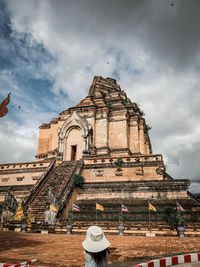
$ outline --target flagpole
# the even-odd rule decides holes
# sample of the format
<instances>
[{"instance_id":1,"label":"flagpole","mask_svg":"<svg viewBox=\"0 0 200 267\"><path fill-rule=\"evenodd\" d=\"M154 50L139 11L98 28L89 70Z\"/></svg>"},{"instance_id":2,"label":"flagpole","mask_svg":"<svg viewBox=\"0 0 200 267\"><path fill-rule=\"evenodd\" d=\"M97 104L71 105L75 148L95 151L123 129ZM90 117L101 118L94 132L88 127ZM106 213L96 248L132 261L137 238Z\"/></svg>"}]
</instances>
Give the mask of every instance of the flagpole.
<instances>
[{"instance_id":1,"label":"flagpole","mask_svg":"<svg viewBox=\"0 0 200 267\"><path fill-rule=\"evenodd\" d=\"M150 226L150 211L149 206L149 202L148 200L148 204L149 216L149 229L151 233Z\"/></svg>"},{"instance_id":2,"label":"flagpole","mask_svg":"<svg viewBox=\"0 0 200 267\"><path fill-rule=\"evenodd\" d=\"M123 226L123 218L122 205L122 198L121 201L121 212L122 224Z\"/></svg>"},{"instance_id":3,"label":"flagpole","mask_svg":"<svg viewBox=\"0 0 200 267\"><path fill-rule=\"evenodd\" d=\"M72 204L72 224L73 222L73 202Z\"/></svg>"},{"instance_id":4,"label":"flagpole","mask_svg":"<svg viewBox=\"0 0 200 267\"><path fill-rule=\"evenodd\" d=\"M96 226L97 224L97 208L95 206L96 210ZM97 203L96 201L96 205L97 207Z\"/></svg>"}]
</instances>

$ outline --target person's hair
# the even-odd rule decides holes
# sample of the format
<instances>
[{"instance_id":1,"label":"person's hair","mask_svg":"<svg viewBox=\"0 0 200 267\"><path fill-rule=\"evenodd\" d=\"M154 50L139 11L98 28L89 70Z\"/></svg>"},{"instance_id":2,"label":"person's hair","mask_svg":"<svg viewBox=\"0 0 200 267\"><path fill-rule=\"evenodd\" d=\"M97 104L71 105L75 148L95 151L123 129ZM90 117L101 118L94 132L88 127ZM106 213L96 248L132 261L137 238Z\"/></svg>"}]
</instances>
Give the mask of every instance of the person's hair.
<instances>
[{"instance_id":1,"label":"person's hair","mask_svg":"<svg viewBox=\"0 0 200 267\"><path fill-rule=\"evenodd\" d=\"M107 248L104 250L96 253L86 252L89 253L94 260L97 265L99 265L106 257L107 253L109 253L109 249Z\"/></svg>"}]
</instances>

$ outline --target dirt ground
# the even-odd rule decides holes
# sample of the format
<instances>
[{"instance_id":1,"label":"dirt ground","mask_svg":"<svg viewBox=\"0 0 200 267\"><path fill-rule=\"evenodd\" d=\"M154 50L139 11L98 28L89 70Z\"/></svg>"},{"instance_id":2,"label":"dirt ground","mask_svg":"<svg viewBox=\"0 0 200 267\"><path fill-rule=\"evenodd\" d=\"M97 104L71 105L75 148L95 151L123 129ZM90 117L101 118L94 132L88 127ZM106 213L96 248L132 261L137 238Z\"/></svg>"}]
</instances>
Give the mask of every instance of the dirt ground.
<instances>
[{"instance_id":1,"label":"dirt ground","mask_svg":"<svg viewBox=\"0 0 200 267\"><path fill-rule=\"evenodd\" d=\"M84 266L83 249L81 243L85 239L85 235L78 235L50 234L44 235L31 233L27 234L12 232L11 231L7 232L0 231L0 263L19 263L28 260L37 259L35 265L50 266L71 266L69 267L78 266ZM196 252L200 252L200 238L188 237L184 238L174 237L157 237L135 236L128 236L106 235L111 244L110 249L109 263L113 266L118 263L123 262L129 263L129 264L123 266L130 266L130 261L131 262L138 263L152 258L156 258L165 255L179 254L183 253Z\"/></svg>"}]
</instances>

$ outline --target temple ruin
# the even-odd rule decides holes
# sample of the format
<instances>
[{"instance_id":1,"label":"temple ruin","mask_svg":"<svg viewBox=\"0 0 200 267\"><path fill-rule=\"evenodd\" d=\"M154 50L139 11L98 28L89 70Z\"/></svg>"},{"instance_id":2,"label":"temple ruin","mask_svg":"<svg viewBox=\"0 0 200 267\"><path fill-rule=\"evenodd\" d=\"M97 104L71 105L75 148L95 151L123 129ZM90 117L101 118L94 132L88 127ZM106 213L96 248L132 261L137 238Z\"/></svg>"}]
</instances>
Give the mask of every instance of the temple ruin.
<instances>
[{"instance_id":1,"label":"temple ruin","mask_svg":"<svg viewBox=\"0 0 200 267\"><path fill-rule=\"evenodd\" d=\"M94 211L94 203L97 201L103 205L108 212L104 214L104 218L112 212L114 217L116 212L122 201L134 215L135 220L147 220L148 212L146 207L149 201L159 208L169 205L176 206L176 201L180 202L185 208L188 221L198 219L200 207L200 203L188 191L190 184L189 179L173 179L166 171L163 159L161 154L153 154L148 132L150 128L145 121L143 112L138 105L130 100L114 79L95 76L87 96L77 105L61 112L58 118L54 118L48 123L43 123L40 127L38 149L35 162L0 164L0 201L2 206L6 192L10 190L17 200L24 199L24 211L30 204L35 213L36 221L44 221L45 206L49 203L47 190L51 189L57 201L57 219L61 222L67 220L72 203L77 203L81 208L81 212L76 215L78 220L92 218ZM73 178L75 174L79 174L86 180L82 188L75 187Z\"/></svg>"}]
</instances>

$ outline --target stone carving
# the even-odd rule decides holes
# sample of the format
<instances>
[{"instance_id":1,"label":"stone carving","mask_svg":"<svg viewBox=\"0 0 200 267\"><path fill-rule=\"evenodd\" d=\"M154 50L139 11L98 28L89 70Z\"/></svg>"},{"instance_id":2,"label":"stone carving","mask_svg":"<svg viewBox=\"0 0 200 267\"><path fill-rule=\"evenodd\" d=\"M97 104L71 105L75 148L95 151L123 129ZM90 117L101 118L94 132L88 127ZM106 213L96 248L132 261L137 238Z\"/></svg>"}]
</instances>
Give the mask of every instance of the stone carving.
<instances>
[{"instance_id":1,"label":"stone carving","mask_svg":"<svg viewBox=\"0 0 200 267\"><path fill-rule=\"evenodd\" d=\"M6 225L11 221L13 216L13 212L10 211L4 207L1 217L1 223L2 225Z\"/></svg>"},{"instance_id":2,"label":"stone carving","mask_svg":"<svg viewBox=\"0 0 200 267\"><path fill-rule=\"evenodd\" d=\"M3 204L3 211L1 217L1 223L2 225L6 225L12 220L13 216L15 213L17 206L17 202L15 198L10 192L9 190L5 196L5 198Z\"/></svg>"},{"instance_id":3,"label":"stone carving","mask_svg":"<svg viewBox=\"0 0 200 267\"><path fill-rule=\"evenodd\" d=\"M143 166L142 165L136 169L136 175L140 175L143 176L144 172L143 170Z\"/></svg>"},{"instance_id":4,"label":"stone carving","mask_svg":"<svg viewBox=\"0 0 200 267\"><path fill-rule=\"evenodd\" d=\"M47 202L46 209L44 213L44 220L45 224L51 225L55 225L57 220L56 218L58 211L58 205L56 197L53 192L52 189L49 189L47 195Z\"/></svg>"},{"instance_id":5,"label":"stone carving","mask_svg":"<svg viewBox=\"0 0 200 267\"><path fill-rule=\"evenodd\" d=\"M16 211L17 206L17 202L15 198L10 192L9 190L6 195L4 200L3 207L5 207L14 212L15 211Z\"/></svg>"},{"instance_id":6,"label":"stone carving","mask_svg":"<svg viewBox=\"0 0 200 267\"><path fill-rule=\"evenodd\" d=\"M123 171L119 166L115 171L115 175L118 176L123 176Z\"/></svg>"},{"instance_id":7,"label":"stone carving","mask_svg":"<svg viewBox=\"0 0 200 267\"><path fill-rule=\"evenodd\" d=\"M165 172L165 167L161 165L156 169L156 173L159 175L163 175Z\"/></svg>"},{"instance_id":8,"label":"stone carving","mask_svg":"<svg viewBox=\"0 0 200 267\"><path fill-rule=\"evenodd\" d=\"M25 217L24 216L22 209L22 204L23 203L19 202L16 213L13 219L15 221L23 221L21 220Z\"/></svg>"},{"instance_id":9,"label":"stone carving","mask_svg":"<svg viewBox=\"0 0 200 267\"><path fill-rule=\"evenodd\" d=\"M51 225L55 225L57 220L56 218L57 212L50 209L50 206L49 209L44 212L44 216L45 218L44 220L45 224Z\"/></svg>"},{"instance_id":10,"label":"stone carving","mask_svg":"<svg viewBox=\"0 0 200 267\"><path fill-rule=\"evenodd\" d=\"M47 197L48 201L47 199L48 203L49 203L55 206L56 204L56 198L54 194L50 188L48 191Z\"/></svg>"},{"instance_id":11,"label":"stone carving","mask_svg":"<svg viewBox=\"0 0 200 267\"><path fill-rule=\"evenodd\" d=\"M95 174L97 177L102 177L104 172L103 170L97 170L96 169Z\"/></svg>"}]
</instances>

